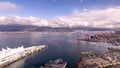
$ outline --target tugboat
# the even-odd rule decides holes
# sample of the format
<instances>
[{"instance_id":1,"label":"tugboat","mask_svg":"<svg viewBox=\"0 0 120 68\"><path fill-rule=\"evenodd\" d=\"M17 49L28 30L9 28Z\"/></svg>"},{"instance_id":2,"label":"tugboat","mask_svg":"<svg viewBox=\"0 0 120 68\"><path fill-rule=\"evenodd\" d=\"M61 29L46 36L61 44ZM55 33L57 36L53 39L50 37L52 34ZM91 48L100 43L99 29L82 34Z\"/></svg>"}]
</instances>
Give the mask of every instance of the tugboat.
<instances>
[{"instance_id":1,"label":"tugboat","mask_svg":"<svg viewBox=\"0 0 120 68\"><path fill-rule=\"evenodd\" d=\"M66 68L67 62L66 62L61 59L55 59L57 60L52 61L54 60L50 60L47 64L44 64L46 65L40 68Z\"/></svg>"}]
</instances>

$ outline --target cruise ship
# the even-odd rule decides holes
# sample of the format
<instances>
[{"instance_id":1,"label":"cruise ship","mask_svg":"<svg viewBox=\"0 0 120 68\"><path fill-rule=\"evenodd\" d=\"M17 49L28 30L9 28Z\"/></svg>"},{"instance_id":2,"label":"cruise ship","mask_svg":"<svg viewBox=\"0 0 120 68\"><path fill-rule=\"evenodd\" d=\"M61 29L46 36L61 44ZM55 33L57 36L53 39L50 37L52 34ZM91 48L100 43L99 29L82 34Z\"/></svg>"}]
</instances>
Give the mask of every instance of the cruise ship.
<instances>
[{"instance_id":1,"label":"cruise ship","mask_svg":"<svg viewBox=\"0 0 120 68\"><path fill-rule=\"evenodd\" d=\"M7 47L7 49L2 48L2 51L0 51L0 68L2 68L14 62L27 56L39 51L47 47L47 45L42 45L38 46L34 46L25 48L23 46L15 48L11 48Z\"/></svg>"}]
</instances>

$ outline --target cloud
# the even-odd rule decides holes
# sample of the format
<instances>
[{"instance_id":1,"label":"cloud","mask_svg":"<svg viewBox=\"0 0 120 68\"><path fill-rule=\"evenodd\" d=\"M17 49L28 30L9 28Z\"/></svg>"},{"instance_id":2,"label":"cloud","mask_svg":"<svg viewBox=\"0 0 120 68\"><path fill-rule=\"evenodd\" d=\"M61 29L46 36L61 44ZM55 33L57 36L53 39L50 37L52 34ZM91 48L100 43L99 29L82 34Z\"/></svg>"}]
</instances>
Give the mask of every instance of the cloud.
<instances>
[{"instance_id":1,"label":"cloud","mask_svg":"<svg viewBox=\"0 0 120 68\"><path fill-rule=\"evenodd\" d=\"M19 10L21 7L13 3L9 2L0 2L0 11L9 10Z\"/></svg>"},{"instance_id":2,"label":"cloud","mask_svg":"<svg viewBox=\"0 0 120 68\"><path fill-rule=\"evenodd\" d=\"M36 17L31 16L29 17L11 16L0 16L0 25L13 24L29 25L44 26L59 27L70 27L81 26L88 27L103 28L120 28L120 8L118 5L118 7L103 9L105 10L93 10L82 12L78 12L70 16L64 16L53 18L46 20L41 19Z\"/></svg>"},{"instance_id":3,"label":"cloud","mask_svg":"<svg viewBox=\"0 0 120 68\"><path fill-rule=\"evenodd\" d=\"M85 9L80 10L82 9L75 8L75 10L74 8L72 12L75 14L78 14L82 12L86 12L90 10L83 8Z\"/></svg>"},{"instance_id":4,"label":"cloud","mask_svg":"<svg viewBox=\"0 0 120 68\"><path fill-rule=\"evenodd\" d=\"M56 2L58 0L53 0L51 1Z\"/></svg>"},{"instance_id":5,"label":"cloud","mask_svg":"<svg viewBox=\"0 0 120 68\"><path fill-rule=\"evenodd\" d=\"M30 16L31 17L27 17L13 16L0 16L0 25L4 25L13 24L26 25L30 25L43 26L48 26L48 24L46 20L42 20L36 17Z\"/></svg>"},{"instance_id":6,"label":"cloud","mask_svg":"<svg viewBox=\"0 0 120 68\"><path fill-rule=\"evenodd\" d=\"M78 9L75 10L75 14L70 16L65 17L61 17L57 19L53 20L57 23L64 24L61 26L67 26L65 27L69 26L67 27L82 26L89 27L104 28L120 28L120 18L119 20L120 16L120 7L119 6L117 7L104 9L102 10L89 10L91 11L85 10L87 11L83 12L78 11Z\"/></svg>"},{"instance_id":7,"label":"cloud","mask_svg":"<svg viewBox=\"0 0 120 68\"><path fill-rule=\"evenodd\" d=\"M74 8L76 9L73 9L73 13L75 14L79 13L79 9L78 8Z\"/></svg>"},{"instance_id":8,"label":"cloud","mask_svg":"<svg viewBox=\"0 0 120 68\"><path fill-rule=\"evenodd\" d=\"M80 0L82 4L84 1L84 0Z\"/></svg>"}]
</instances>

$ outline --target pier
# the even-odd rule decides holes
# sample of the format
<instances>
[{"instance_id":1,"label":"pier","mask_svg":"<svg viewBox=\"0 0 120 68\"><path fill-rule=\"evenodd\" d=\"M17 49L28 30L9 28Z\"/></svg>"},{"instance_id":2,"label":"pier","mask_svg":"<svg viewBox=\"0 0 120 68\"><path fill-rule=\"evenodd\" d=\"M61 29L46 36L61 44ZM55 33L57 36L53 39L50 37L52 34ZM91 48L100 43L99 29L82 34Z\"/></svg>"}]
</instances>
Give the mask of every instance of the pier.
<instances>
[{"instance_id":1,"label":"pier","mask_svg":"<svg viewBox=\"0 0 120 68\"><path fill-rule=\"evenodd\" d=\"M13 48L13 49L7 47L7 49L2 49L2 51L0 51L0 68L2 68L8 65L21 59L30 55L34 53L42 50L46 48L47 47L49 46L45 45L41 45L39 46L34 46L25 48L22 46L17 48Z\"/></svg>"}]
</instances>

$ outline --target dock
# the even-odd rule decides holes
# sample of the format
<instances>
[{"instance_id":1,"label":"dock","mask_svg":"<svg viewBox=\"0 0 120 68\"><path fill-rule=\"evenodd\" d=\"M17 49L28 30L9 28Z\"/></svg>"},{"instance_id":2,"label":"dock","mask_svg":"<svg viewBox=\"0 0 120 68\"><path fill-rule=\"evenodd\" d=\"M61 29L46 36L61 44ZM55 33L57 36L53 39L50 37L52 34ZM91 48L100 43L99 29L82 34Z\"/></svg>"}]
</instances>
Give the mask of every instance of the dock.
<instances>
[{"instance_id":1,"label":"dock","mask_svg":"<svg viewBox=\"0 0 120 68\"><path fill-rule=\"evenodd\" d=\"M39 68L66 68L67 64L67 62L62 60L63 59L58 59L54 60L50 60L47 64L44 64L46 65Z\"/></svg>"},{"instance_id":2,"label":"dock","mask_svg":"<svg viewBox=\"0 0 120 68\"><path fill-rule=\"evenodd\" d=\"M113 33L111 32L107 33L103 33L92 35L87 34L89 35L85 35L87 36L83 39L81 39L81 41L85 41L94 42L100 42L111 43L112 45L119 46L120 44L120 32L115 33L114 31Z\"/></svg>"},{"instance_id":3,"label":"dock","mask_svg":"<svg viewBox=\"0 0 120 68\"><path fill-rule=\"evenodd\" d=\"M120 66L120 49L116 48L107 48L111 51L98 55L99 56L90 56L81 58L80 62L78 64L77 68L110 68L108 67L114 68L120 68L117 66ZM111 66L112 66L113 67L111 67Z\"/></svg>"},{"instance_id":4,"label":"dock","mask_svg":"<svg viewBox=\"0 0 120 68\"><path fill-rule=\"evenodd\" d=\"M7 46L7 49L3 49L3 47L1 52L0 50L0 68L3 68L10 64L11 64L19 60L32 54L43 50L44 49L48 47L47 45L42 45L38 46L34 46L25 48L23 46L16 48L8 48Z\"/></svg>"}]
</instances>

